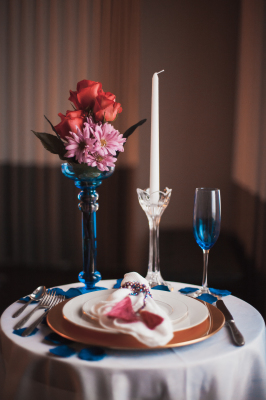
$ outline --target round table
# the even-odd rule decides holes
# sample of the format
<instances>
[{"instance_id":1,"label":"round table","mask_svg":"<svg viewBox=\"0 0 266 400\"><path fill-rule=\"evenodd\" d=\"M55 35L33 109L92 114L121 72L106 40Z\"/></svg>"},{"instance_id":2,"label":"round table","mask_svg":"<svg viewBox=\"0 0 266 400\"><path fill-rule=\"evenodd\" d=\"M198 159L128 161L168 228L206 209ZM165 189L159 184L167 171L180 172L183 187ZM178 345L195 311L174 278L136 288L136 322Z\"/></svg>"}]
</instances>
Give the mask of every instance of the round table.
<instances>
[{"instance_id":1,"label":"round table","mask_svg":"<svg viewBox=\"0 0 266 400\"><path fill-rule=\"evenodd\" d=\"M262 317L257 310L247 303L233 296L226 296L224 300L245 338L246 344L242 347L238 347L233 344L228 328L224 327L216 334L204 341L188 346L162 350L130 351L107 350L107 356L101 360L92 362L81 360L75 355L69 358L60 358L52 355L48 350L54 346L42 340L50 331L49 326L41 325L37 334L26 338L13 334L13 327L16 320L10 316L22 305L16 302L7 308L1 317L1 328L2 360L0 360L0 398L6 400L29 400L33 399L44 400L150 400L245 400L266 400L266 370L265 325ZM99 286L113 288L114 280L100 281ZM188 285L171 282L175 291ZM61 286L64 290L81 285L77 284ZM82 344L75 344L81 348Z\"/></svg>"}]
</instances>

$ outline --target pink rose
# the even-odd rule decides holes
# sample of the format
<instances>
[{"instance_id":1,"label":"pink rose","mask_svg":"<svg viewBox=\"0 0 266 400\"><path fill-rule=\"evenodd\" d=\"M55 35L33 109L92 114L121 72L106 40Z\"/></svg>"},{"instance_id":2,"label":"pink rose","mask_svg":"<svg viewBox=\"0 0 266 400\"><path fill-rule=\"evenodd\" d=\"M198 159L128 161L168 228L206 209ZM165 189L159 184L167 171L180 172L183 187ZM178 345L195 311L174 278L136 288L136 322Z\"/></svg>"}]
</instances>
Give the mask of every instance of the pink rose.
<instances>
[{"instance_id":1,"label":"pink rose","mask_svg":"<svg viewBox=\"0 0 266 400\"><path fill-rule=\"evenodd\" d=\"M93 108L95 101L96 98L100 92L102 88L102 84L101 83L88 80L83 80L77 83L77 91L74 91L76 92L70 90L70 95L69 100L73 103L77 110L82 110L87 111Z\"/></svg>"},{"instance_id":2,"label":"pink rose","mask_svg":"<svg viewBox=\"0 0 266 400\"><path fill-rule=\"evenodd\" d=\"M96 97L95 104L93 109L95 120L98 121L103 121L105 118L105 121L112 121L116 118L117 114L122 112L122 108L120 103L116 103L115 101L115 97L112 93L108 92L104 93L106 92L101 91L97 98Z\"/></svg>"},{"instance_id":3,"label":"pink rose","mask_svg":"<svg viewBox=\"0 0 266 400\"><path fill-rule=\"evenodd\" d=\"M81 110L77 110L79 111L67 111L65 116L61 113L57 114L61 117L61 121L58 125L54 126L55 129L59 136L63 139L67 136L69 136L69 132L71 131L75 133L77 132L76 126L77 127L81 130L82 130L85 118L84 112Z\"/></svg>"}]
</instances>

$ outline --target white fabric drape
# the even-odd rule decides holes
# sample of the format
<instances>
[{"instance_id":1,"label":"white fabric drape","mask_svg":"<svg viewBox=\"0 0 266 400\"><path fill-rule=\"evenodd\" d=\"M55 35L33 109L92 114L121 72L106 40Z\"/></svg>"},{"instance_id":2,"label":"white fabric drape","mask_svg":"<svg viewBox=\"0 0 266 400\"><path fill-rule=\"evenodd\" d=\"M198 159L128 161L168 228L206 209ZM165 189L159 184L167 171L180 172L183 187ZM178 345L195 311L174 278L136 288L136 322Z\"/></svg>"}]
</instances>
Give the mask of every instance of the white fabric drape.
<instances>
[{"instance_id":1,"label":"white fabric drape","mask_svg":"<svg viewBox=\"0 0 266 400\"><path fill-rule=\"evenodd\" d=\"M1 125L0 148L0 163L7 163L27 165L55 165L59 163L58 158L44 150L39 142L30 131L51 132L49 125L44 118L45 114L55 126L61 119L56 115L60 112L65 113L71 106L68 100L70 89L75 90L78 80L87 79L103 82L103 90L115 93L118 102L122 104L123 112L113 125L123 133L130 126L138 121L139 37L139 0L1 0L0 5L0 47L1 51L0 74L1 89L0 94L0 115ZM130 139L125 154L120 157L119 163L136 166L138 154L137 147L138 141L136 132Z\"/></svg>"},{"instance_id":2,"label":"white fabric drape","mask_svg":"<svg viewBox=\"0 0 266 400\"><path fill-rule=\"evenodd\" d=\"M241 347L234 346L228 328L222 328L218 333L199 343L181 347L156 351L119 351L109 349L105 358L98 362L86 362L79 359L77 354L67 358L49 357L49 349L55 346L42 339L50 332L47 326L42 324L38 333L27 339L13 334L14 319L10 317L20 306L15 303L4 312L1 318L1 331L2 353L5 364L5 382L0 388L0 397L2 390L6 395L5 399L28 400L34 399L51 400L131 400L135 399L160 400L266 400L266 390L265 324L260 314L249 304L233 296L227 296L224 301L235 317L237 326L245 337L245 345ZM111 289L115 281L103 281L101 285ZM171 282L175 292L185 285ZM71 345L79 351L84 345L75 343ZM64 290L78 285L64 285ZM0 380L4 378L0 370Z\"/></svg>"}]
</instances>

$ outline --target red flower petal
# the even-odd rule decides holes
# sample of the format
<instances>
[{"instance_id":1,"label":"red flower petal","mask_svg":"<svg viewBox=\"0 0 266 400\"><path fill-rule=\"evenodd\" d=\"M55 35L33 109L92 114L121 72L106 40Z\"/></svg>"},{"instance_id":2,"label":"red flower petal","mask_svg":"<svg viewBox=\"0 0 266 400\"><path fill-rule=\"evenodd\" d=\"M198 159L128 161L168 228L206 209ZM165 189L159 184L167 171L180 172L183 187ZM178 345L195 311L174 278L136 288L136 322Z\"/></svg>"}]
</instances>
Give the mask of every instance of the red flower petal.
<instances>
[{"instance_id":1,"label":"red flower petal","mask_svg":"<svg viewBox=\"0 0 266 400\"><path fill-rule=\"evenodd\" d=\"M160 316L147 311L141 311L140 313L143 321L148 328L152 330L153 330L159 325L163 322L164 319Z\"/></svg>"},{"instance_id":2,"label":"red flower petal","mask_svg":"<svg viewBox=\"0 0 266 400\"><path fill-rule=\"evenodd\" d=\"M123 300L119 302L113 307L111 311L106 314L108 317L119 318L124 320L127 322L134 322L138 321L138 319L135 314L132 305L130 298L128 296L123 299Z\"/></svg>"},{"instance_id":3,"label":"red flower petal","mask_svg":"<svg viewBox=\"0 0 266 400\"><path fill-rule=\"evenodd\" d=\"M54 127L59 136L63 139L67 136L69 136L69 131L77 132L76 126L78 126L81 131L83 126L85 116L82 110L77 110L79 111L67 111L65 116L61 113L57 114L61 117L61 122L55 126Z\"/></svg>"}]
</instances>

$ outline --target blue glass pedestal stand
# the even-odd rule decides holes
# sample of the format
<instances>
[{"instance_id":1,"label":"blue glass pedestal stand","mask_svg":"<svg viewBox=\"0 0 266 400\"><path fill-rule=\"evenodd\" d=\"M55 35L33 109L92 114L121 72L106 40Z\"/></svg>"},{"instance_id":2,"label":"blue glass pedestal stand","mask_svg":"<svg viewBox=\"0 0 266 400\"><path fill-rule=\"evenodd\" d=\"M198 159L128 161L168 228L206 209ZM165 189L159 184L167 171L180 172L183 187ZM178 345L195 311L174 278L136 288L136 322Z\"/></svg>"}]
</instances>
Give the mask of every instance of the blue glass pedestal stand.
<instances>
[{"instance_id":1,"label":"blue glass pedestal stand","mask_svg":"<svg viewBox=\"0 0 266 400\"><path fill-rule=\"evenodd\" d=\"M61 167L63 174L68 178L75 181L75 186L81 190L78 196L79 202L78 206L82 214L82 240L83 262L83 271L79 273L78 278L80 282L84 283L86 291L99 290L104 289L99 286L95 287L95 284L101 280L101 275L99 271L97 271L97 240L96 217L96 212L100 206L97 203L99 196L95 189L101 185L103 180L111 176L114 173L115 167L109 168L109 171L100 171L96 168L89 167L78 164L74 166L64 162Z\"/></svg>"}]
</instances>

